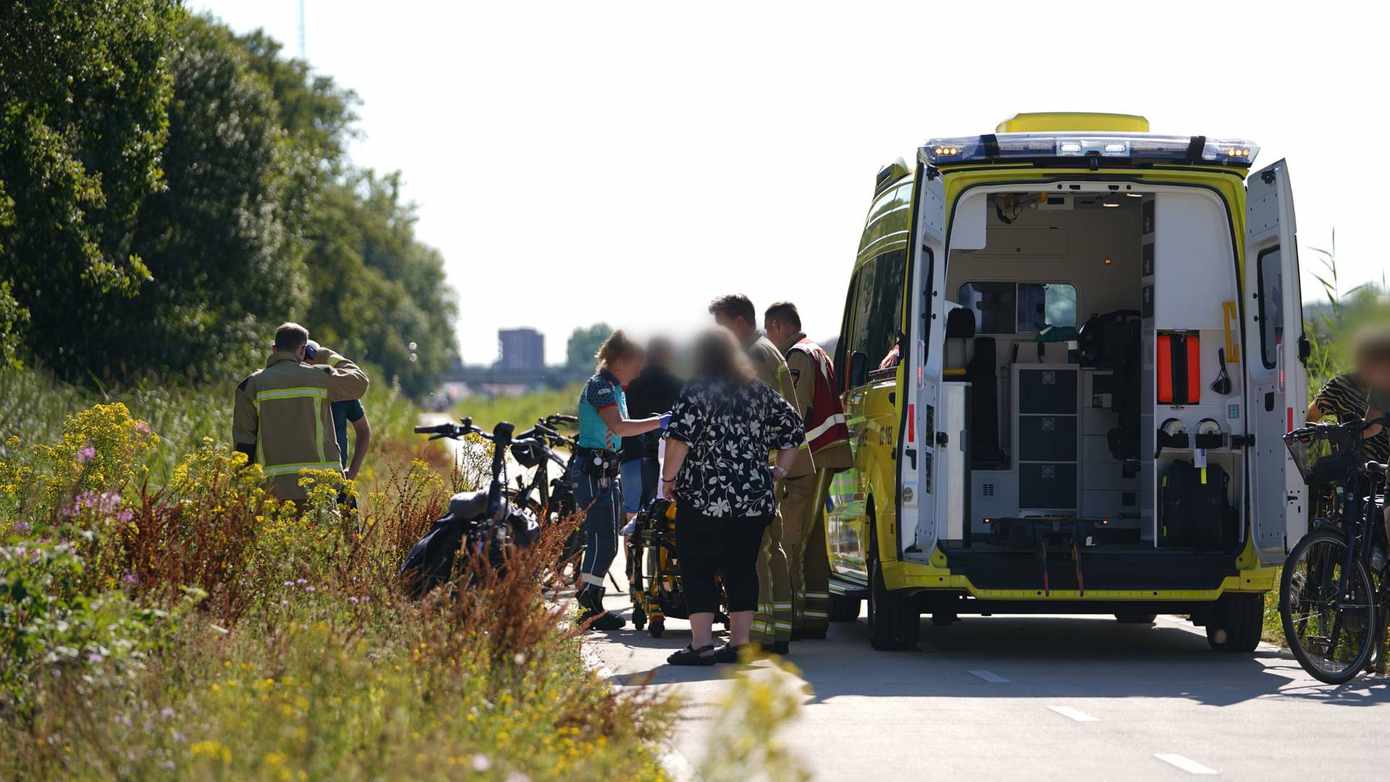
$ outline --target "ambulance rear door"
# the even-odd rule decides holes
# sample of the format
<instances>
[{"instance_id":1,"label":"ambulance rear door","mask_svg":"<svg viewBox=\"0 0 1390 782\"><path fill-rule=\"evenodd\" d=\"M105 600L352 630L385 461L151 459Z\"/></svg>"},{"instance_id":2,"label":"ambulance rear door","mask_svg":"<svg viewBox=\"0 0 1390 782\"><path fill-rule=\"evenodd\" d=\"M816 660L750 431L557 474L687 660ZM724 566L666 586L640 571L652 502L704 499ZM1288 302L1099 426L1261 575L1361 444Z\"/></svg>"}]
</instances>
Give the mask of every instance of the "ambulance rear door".
<instances>
[{"instance_id":1,"label":"ambulance rear door","mask_svg":"<svg viewBox=\"0 0 1390 782\"><path fill-rule=\"evenodd\" d=\"M1282 441L1282 436L1301 421L1307 398L1305 367L1308 343L1303 333L1294 207L1286 163L1283 159L1253 174L1247 181L1247 214L1244 279L1245 361L1247 380L1247 430L1254 438L1247 474L1252 483L1252 532L1261 563L1282 563L1286 550L1306 531L1305 486Z\"/></svg>"},{"instance_id":2,"label":"ambulance rear door","mask_svg":"<svg viewBox=\"0 0 1390 782\"><path fill-rule=\"evenodd\" d=\"M941 389L942 380L941 333L944 322L944 298L946 227L945 188L941 175L928 177L919 169L914 235L912 288L907 310L904 370L905 404L898 454L900 515L906 559L928 559L946 531L950 487L961 482L958 474L963 470L958 432L948 432L946 411L942 408Z\"/></svg>"}]
</instances>

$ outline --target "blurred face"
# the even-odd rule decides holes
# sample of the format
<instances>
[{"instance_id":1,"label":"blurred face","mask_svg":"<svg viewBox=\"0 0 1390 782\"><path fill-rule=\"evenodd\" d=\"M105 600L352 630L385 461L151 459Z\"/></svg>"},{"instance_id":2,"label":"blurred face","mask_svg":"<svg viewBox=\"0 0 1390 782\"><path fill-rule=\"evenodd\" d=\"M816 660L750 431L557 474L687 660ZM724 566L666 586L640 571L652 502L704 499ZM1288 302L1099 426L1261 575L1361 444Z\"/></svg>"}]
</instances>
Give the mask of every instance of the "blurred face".
<instances>
[{"instance_id":1,"label":"blurred face","mask_svg":"<svg viewBox=\"0 0 1390 782\"><path fill-rule=\"evenodd\" d=\"M611 364L609 369L622 385L627 385L640 373L645 361L643 354L635 352L626 355Z\"/></svg>"},{"instance_id":2,"label":"blurred face","mask_svg":"<svg viewBox=\"0 0 1390 782\"><path fill-rule=\"evenodd\" d=\"M1390 359L1377 358L1358 360L1357 371L1362 380L1369 388L1382 391L1390 391Z\"/></svg>"},{"instance_id":3,"label":"blurred face","mask_svg":"<svg viewBox=\"0 0 1390 782\"><path fill-rule=\"evenodd\" d=\"M796 330L781 320L774 318L764 318L764 330L769 339L776 345L780 347L786 346L796 337Z\"/></svg>"},{"instance_id":4,"label":"blurred face","mask_svg":"<svg viewBox=\"0 0 1390 782\"><path fill-rule=\"evenodd\" d=\"M731 316L726 313L715 313L714 317L716 324L725 328L732 332L740 341L745 340L750 336L754 329L754 324L748 322L741 317Z\"/></svg>"}]
</instances>

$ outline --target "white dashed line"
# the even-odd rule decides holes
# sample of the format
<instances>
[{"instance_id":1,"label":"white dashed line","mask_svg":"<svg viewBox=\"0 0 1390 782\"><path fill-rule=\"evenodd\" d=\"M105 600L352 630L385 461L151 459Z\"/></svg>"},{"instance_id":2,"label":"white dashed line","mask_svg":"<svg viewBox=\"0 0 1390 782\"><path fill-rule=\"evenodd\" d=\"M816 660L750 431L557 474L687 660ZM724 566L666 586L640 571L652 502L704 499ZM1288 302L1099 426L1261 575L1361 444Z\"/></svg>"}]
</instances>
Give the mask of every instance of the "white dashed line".
<instances>
[{"instance_id":1,"label":"white dashed line","mask_svg":"<svg viewBox=\"0 0 1390 782\"><path fill-rule=\"evenodd\" d=\"M970 674L986 682L993 683L1007 683L1011 680L987 670L970 670Z\"/></svg>"},{"instance_id":2,"label":"white dashed line","mask_svg":"<svg viewBox=\"0 0 1390 782\"><path fill-rule=\"evenodd\" d=\"M1173 753L1155 753L1154 757L1162 761L1193 775L1218 775L1218 771L1203 765L1182 755Z\"/></svg>"},{"instance_id":3,"label":"white dashed line","mask_svg":"<svg viewBox=\"0 0 1390 782\"><path fill-rule=\"evenodd\" d=\"M1060 715L1077 722L1097 722L1096 718L1078 709L1066 706L1049 706L1048 709Z\"/></svg>"}]
</instances>

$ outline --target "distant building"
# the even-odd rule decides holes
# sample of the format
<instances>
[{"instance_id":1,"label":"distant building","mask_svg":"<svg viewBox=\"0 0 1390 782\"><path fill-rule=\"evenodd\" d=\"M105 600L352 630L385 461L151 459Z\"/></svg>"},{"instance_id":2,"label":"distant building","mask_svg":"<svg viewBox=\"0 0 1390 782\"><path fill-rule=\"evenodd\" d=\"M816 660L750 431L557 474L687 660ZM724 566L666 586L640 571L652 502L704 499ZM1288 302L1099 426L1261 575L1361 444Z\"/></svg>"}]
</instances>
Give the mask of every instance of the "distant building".
<instances>
[{"instance_id":1,"label":"distant building","mask_svg":"<svg viewBox=\"0 0 1390 782\"><path fill-rule=\"evenodd\" d=\"M535 371L544 369L544 336L533 328L500 329L498 333L499 349L499 358L495 368L507 371Z\"/></svg>"}]
</instances>

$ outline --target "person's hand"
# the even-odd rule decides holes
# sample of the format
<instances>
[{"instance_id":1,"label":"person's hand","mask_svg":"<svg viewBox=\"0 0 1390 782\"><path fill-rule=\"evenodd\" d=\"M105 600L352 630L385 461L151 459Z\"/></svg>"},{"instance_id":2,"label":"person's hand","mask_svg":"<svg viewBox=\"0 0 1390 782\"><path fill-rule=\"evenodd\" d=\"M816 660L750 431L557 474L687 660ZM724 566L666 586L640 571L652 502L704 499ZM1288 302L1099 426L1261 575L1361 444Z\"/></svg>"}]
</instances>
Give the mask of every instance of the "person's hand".
<instances>
[{"instance_id":1,"label":"person's hand","mask_svg":"<svg viewBox=\"0 0 1390 782\"><path fill-rule=\"evenodd\" d=\"M659 416L659 428L664 431L668 428L671 420L671 413L667 412Z\"/></svg>"},{"instance_id":2,"label":"person's hand","mask_svg":"<svg viewBox=\"0 0 1390 782\"><path fill-rule=\"evenodd\" d=\"M346 471L345 476L349 481L353 481L357 480L358 472L356 468L351 468Z\"/></svg>"}]
</instances>

